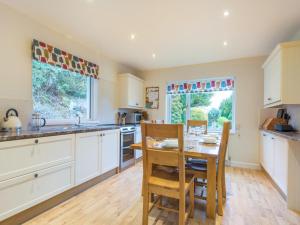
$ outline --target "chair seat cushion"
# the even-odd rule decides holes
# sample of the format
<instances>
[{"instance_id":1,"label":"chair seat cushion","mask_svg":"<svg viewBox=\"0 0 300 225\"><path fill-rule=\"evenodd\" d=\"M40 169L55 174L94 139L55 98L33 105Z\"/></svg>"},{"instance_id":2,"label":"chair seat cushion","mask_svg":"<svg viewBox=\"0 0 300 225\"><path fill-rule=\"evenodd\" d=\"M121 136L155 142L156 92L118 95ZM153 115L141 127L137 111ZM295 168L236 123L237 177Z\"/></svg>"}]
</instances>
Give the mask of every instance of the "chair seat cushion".
<instances>
[{"instance_id":1,"label":"chair seat cushion","mask_svg":"<svg viewBox=\"0 0 300 225\"><path fill-rule=\"evenodd\" d=\"M174 189L179 190L179 176L178 172L174 172L170 173L163 170L158 169L154 169L152 173L152 176L149 177L149 185L153 185L161 187L170 189ZM186 174L185 183L185 189L188 189L190 185L194 178L194 176L190 174Z\"/></svg>"},{"instance_id":2,"label":"chair seat cushion","mask_svg":"<svg viewBox=\"0 0 300 225\"><path fill-rule=\"evenodd\" d=\"M207 164L199 164L187 163L186 165L186 169L191 170L205 172L207 171Z\"/></svg>"},{"instance_id":3,"label":"chair seat cushion","mask_svg":"<svg viewBox=\"0 0 300 225\"><path fill-rule=\"evenodd\" d=\"M187 162L189 164L195 164L206 165L207 164L207 160L203 159L199 159L191 158L192 159L188 159Z\"/></svg>"}]
</instances>

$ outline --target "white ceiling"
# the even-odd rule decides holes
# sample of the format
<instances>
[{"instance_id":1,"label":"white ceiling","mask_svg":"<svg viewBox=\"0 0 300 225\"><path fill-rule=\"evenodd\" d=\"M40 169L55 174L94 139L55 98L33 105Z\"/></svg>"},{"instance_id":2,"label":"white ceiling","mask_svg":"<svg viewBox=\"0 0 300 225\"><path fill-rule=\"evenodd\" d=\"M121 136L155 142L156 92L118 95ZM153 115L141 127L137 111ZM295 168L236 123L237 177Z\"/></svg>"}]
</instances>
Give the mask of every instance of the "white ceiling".
<instances>
[{"instance_id":1,"label":"white ceiling","mask_svg":"<svg viewBox=\"0 0 300 225\"><path fill-rule=\"evenodd\" d=\"M58 31L91 48L120 62L142 70L193 64L244 57L268 54L278 42L287 40L294 33L300 29L300 0L0 0L2 2L36 19L49 27ZM224 10L228 10L231 14L225 19L223 15ZM136 40L130 40L130 33L136 34ZM228 47L223 46L224 41L228 41ZM152 58L152 53L156 53L156 59Z\"/></svg>"}]
</instances>

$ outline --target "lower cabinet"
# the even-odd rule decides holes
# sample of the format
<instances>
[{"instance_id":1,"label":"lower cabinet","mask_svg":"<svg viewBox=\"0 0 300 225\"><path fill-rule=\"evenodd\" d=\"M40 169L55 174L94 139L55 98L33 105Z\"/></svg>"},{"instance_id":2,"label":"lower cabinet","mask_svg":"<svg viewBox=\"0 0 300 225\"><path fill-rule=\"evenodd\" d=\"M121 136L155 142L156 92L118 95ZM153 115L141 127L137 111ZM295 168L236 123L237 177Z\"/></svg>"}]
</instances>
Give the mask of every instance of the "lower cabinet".
<instances>
[{"instance_id":1,"label":"lower cabinet","mask_svg":"<svg viewBox=\"0 0 300 225\"><path fill-rule=\"evenodd\" d=\"M37 172L27 174L20 176L4 181L0 182L0 197L1 201L0 206L0 221L19 212L61 193L70 188L74 185L74 167L73 162L51 167L47 169L41 170Z\"/></svg>"},{"instance_id":2,"label":"lower cabinet","mask_svg":"<svg viewBox=\"0 0 300 225\"><path fill-rule=\"evenodd\" d=\"M102 174L119 166L120 146L120 132L117 128L116 130L89 132L66 135L62 135L32 139L27 139L15 141L0 142L0 222L5 219L48 199L69 189Z\"/></svg>"},{"instance_id":3,"label":"lower cabinet","mask_svg":"<svg viewBox=\"0 0 300 225\"><path fill-rule=\"evenodd\" d=\"M85 133L76 134L76 149L75 160L76 164L75 171L76 176L75 183L80 184L93 178L100 175L101 169L101 156L100 147L99 132L91 132Z\"/></svg>"},{"instance_id":4,"label":"lower cabinet","mask_svg":"<svg viewBox=\"0 0 300 225\"><path fill-rule=\"evenodd\" d=\"M283 193L287 195L287 189L288 167L288 141L285 139L269 133L262 131L261 134L261 164L269 175L270 175L274 182L279 186Z\"/></svg>"},{"instance_id":5,"label":"lower cabinet","mask_svg":"<svg viewBox=\"0 0 300 225\"><path fill-rule=\"evenodd\" d=\"M120 147L120 134L119 130L108 130L110 131L105 131L100 133L101 141L100 140L101 146L101 155L102 153L101 162L101 173L104 173L117 167L119 167Z\"/></svg>"}]
</instances>

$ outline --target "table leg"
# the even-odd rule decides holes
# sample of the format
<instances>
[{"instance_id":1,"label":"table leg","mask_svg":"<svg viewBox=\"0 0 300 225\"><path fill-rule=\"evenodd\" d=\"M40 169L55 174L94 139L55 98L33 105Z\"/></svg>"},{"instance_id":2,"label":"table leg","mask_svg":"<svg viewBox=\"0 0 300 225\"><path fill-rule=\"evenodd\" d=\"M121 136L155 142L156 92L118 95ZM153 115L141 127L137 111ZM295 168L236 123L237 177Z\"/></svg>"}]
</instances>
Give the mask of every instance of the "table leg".
<instances>
[{"instance_id":1,"label":"table leg","mask_svg":"<svg viewBox=\"0 0 300 225\"><path fill-rule=\"evenodd\" d=\"M209 218L215 218L216 204L216 159L214 158L208 158L207 169L207 206L206 211L208 219Z\"/></svg>"}]
</instances>

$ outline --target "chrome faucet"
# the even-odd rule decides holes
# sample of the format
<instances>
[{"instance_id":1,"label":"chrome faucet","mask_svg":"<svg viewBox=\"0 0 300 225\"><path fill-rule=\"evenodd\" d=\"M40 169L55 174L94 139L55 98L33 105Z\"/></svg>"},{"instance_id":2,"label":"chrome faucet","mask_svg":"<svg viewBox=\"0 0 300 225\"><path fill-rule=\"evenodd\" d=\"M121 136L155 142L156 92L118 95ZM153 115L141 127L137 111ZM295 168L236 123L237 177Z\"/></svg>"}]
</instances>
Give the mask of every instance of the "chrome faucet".
<instances>
[{"instance_id":1,"label":"chrome faucet","mask_svg":"<svg viewBox=\"0 0 300 225\"><path fill-rule=\"evenodd\" d=\"M78 112L76 115L77 121L78 122L74 125L79 126L80 126L81 122L81 118Z\"/></svg>"}]
</instances>

